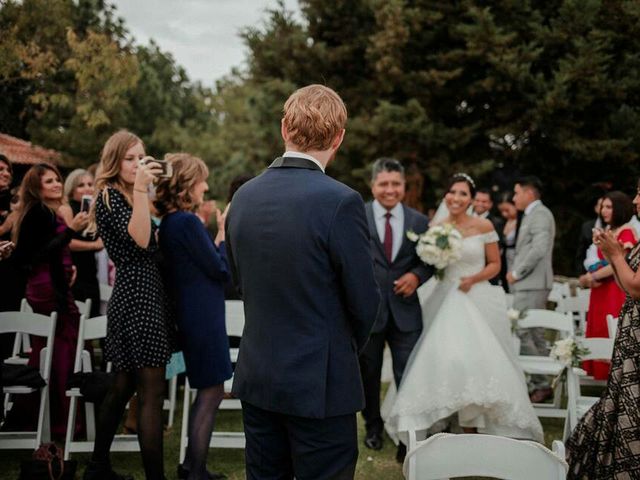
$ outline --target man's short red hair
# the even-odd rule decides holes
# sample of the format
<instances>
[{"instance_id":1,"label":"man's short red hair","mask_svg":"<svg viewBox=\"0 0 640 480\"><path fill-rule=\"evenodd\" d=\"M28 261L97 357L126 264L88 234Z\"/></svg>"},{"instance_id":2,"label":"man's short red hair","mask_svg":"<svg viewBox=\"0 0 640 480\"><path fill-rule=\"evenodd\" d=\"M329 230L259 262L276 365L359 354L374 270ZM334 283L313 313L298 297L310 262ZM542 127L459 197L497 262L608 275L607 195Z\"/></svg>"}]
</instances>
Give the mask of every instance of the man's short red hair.
<instances>
[{"instance_id":1,"label":"man's short red hair","mask_svg":"<svg viewBox=\"0 0 640 480\"><path fill-rule=\"evenodd\" d=\"M347 111L343 101L335 91L322 85L314 84L299 89L290 96L284 106L283 122L289 136L288 141L304 151L321 151L329 149L333 140L345 126L347 118Z\"/></svg>"}]
</instances>

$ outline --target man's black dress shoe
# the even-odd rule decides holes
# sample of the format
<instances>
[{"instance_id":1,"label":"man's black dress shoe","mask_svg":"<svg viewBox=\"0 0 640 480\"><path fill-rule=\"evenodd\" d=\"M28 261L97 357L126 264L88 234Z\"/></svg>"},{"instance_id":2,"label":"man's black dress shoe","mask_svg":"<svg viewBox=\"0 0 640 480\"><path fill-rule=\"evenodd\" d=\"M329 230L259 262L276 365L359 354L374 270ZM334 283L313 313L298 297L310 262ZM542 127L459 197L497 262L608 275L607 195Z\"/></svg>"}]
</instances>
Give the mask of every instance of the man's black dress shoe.
<instances>
[{"instance_id":1,"label":"man's black dress shoe","mask_svg":"<svg viewBox=\"0 0 640 480\"><path fill-rule=\"evenodd\" d=\"M407 451L406 446L401 442L399 442L396 454L396 459L398 463L403 463L405 459Z\"/></svg>"},{"instance_id":2,"label":"man's black dress shoe","mask_svg":"<svg viewBox=\"0 0 640 480\"><path fill-rule=\"evenodd\" d=\"M368 432L365 438L364 442L366 447L373 450L381 450L383 445L383 439L381 433L375 432Z\"/></svg>"},{"instance_id":3,"label":"man's black dress shoe","mask_svg":"<svg viewBox=\"0 0 640 480\"><path fill-rule=\"evenodd\" d=\"M177 468L177 476L179 480L186 480L189 475L189 470L185 469L180 463ZM207 478L210 480L223 480L227 478L225 475L220 473L207 471Z\"/></svg>"}]
</instances>

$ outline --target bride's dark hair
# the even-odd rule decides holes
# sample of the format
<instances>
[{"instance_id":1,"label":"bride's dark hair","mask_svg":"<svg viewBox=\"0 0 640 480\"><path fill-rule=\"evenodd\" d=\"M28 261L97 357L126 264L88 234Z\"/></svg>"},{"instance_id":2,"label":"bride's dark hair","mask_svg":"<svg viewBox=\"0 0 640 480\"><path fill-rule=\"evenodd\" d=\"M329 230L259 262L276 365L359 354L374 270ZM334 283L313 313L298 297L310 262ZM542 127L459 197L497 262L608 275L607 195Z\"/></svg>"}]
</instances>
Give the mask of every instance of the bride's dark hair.
<instances>
[{"instance_id":1,"label":"bride's dark hair","mask_svg":"<svg viewBox=\"0 0 640 480\"><path fill-rule=\"evenodd\" d=\"M447 188L447 192L451 190L452 186L456 183L464 182L469 186L471 198L475 197L476 190L476 186L474 180L470 176L465 173L456 173L450 177L449 182Z\"/></svg>"}]
</instances>

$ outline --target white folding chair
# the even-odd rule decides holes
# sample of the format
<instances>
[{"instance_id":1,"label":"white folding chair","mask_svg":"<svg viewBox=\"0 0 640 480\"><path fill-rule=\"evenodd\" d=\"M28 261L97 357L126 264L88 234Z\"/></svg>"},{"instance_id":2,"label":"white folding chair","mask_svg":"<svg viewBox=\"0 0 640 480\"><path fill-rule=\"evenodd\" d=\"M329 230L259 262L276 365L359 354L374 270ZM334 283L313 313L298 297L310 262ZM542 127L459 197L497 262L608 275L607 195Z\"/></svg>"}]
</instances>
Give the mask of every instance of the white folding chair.
<instances>
[{"instance_id":1,"label":"white folding chair","mask_svg":"<svg viewBox=\"0 0 640 480\"><path fill-rule=\"evenodd\" d=\"M585 289L577 288L575 296L565 296L558 304L556 311L563 313L572 313L577 324L579 334L583 335L586 331L586 317L589 309L590 293L591 289Z\"/></svg>"},{"instance_id":2,"label":"white folding chair","mask_svg":"<svg viewBox=\"0 0 640 480\"><path fill-rule=\"evenodd\" d=\"M53 312L50 316L25 312L0 312L0 333L12 333L37 336L46 339L46 346L40 351L40 374L46 383L40 390L40 399L38 413L37 427L35 432L0 432L0 449L37 449L41 443L50 441L49 388L49 383L52 361L57 313ZM6 386L2 388L5 395L5 408L9 405L8 396L33 393L39 390L25 386Z\"/></svg>"},{"instance_id":3,"label":"white folding chair","mask_svg":"<svg viewBox=\"0 0 640 480\"><path fill-rule=\"evenodd\" d=\"M563 442L553 441L553 452L537 442L520 440L490 435L468 434L436 434L420 442L415 442L415 432L409 432L409 449L403 465L403 472L406 480L438 480L461 477L474 477L478 476L514 480L565 480L568 466L564 459L565 454Z\"/></svg>"},{"instance_id":4,"label":"white folding chair","mask_svg":"<svg viewBox=\"0 0 640 480\"><path fill-rule=\"evenodd\" d=\"M231 337L241 337L243 332L245 319L243 302L240 300L225 300L225 319L227 335ZM184 398L181 431L179 461L180 465L184 461L188 439L188 423L190 407L194 400L197 389L190 388L188 378L185 378L184 391ZM231 432L213 431L210 443L210 447L221 448L245 448L245 437L243 432ZM222 400L219 409L224 410L241 410L241 403L239 399L227 398ZM237 362L239 349L230 347L230 356L233 363ZM225 382L224 389L226 394L230 394L233 381L233 377Z\"/></svg>"},{"instance_id":5,"label":"white folding chair","mask_svg":"<svg viewBox=\"0 0 640 480\"><path fill-rule=\"evenodd\" d=\"M82 396L78 387L66 391L66 395L70 398L70 402L64 453L64 459L68 460L72 452L92 452L95 439L95 415L93 403L85 401L86 440L74 440L74 433L77 413L78 401ZM88 318L83 314L80 320L76 353L74 363L74 372L91 373L93 369L91 354L84 348L86 341L101 339L107 336L107 316ZM115 436L110 451L128 452L139 451L137 435L121 434Z\"/></svg>"},{"instance_id":6,"label":"white folding chair","mask_svg":"<svg viewBox=\"0 0 640 480\"><path fill-rule=\"evenodd\" d=\"M618 322L618 317L612 317L614 316L610 314L606 316L608 331L609 337L610 339L615 340L616 334L617 334Z\"/></svg>"},{"instance_id":7,"label":"white folding chair","mask_svg":"<svg viewBox=\"0 0 640 480\"><path fill-rule=\"evenodd\" d=\"M563 437L565 441L576 426L581 417L601 398L581 395L580 381L580 377L585 376L586 372L580 368L567 368L567 375L568 412L565 422ZM614 340L609 338L580 338L576 340L585 348L590 351L582 356L582 360L603 360L610 361L613 353Z\"/></svg>"},{"instance_id":8,"label":"white folding chair","mask_svg":"<svg viewBox=\"0 0 640 480\"><path fill-rule=\"evenodd\" d=\"M526 317L518 321L519 328L543 328L556 331L559 338L566 338L573 335L574 329L573 316L569 313L560 313L548 310L532 309L527 311ZM564 365L548 356L530 355L519 355L519 362L525 373L552 376L557 376L562 372ZM537 403L533 405L537 415L541 417L566 418L567 410L561 407L562 387L558 383L554 392L554 400L552 404L542 403Z\"/></svg>"},{"instance_id":9,"label":"white folding chair","mask_svg":"<svg viewBox=\"0 0 640 480\"><path fill-rule=\"evenodd\" d=\"M554 281L549 295L547 300L557 304L561 302L563 298L571 295L569 283L566 283Z\"/></svg>"}]
</instances>

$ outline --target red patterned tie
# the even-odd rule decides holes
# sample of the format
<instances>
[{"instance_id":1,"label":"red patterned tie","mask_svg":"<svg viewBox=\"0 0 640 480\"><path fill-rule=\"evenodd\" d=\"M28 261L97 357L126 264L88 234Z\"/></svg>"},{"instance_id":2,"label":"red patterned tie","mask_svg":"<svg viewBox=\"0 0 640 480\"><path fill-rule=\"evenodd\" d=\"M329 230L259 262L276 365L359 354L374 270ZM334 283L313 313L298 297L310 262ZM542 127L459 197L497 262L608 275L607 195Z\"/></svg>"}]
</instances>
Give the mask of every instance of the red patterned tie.
<instances>
[{"instance_id":1,"label":"red patterned tie","mask_svg":"<svg viewBox=\"0 0 640 480\"><path fill-rule=\"evenodd\" d=\"M390 223L391 213L387 212L385 215L386 219L385 226L385 231L383 245L385 255L390 263L392 262L393 235L392 229Z\"/></svg>"}]
</instances>

